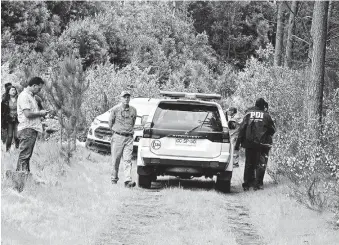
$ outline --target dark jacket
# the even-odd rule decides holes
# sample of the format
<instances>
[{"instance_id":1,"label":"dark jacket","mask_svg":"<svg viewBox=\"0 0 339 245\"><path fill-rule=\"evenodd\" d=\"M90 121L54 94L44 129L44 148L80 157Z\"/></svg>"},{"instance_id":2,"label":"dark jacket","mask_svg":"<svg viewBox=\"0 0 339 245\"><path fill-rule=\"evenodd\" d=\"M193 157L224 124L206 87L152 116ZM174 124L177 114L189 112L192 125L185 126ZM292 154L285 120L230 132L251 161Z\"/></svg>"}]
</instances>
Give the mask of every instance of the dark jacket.
<instances>
[{"instance_id":1,"label":"dark jacket","mask_svg":"<svg viewBox=\"0 0 339 245\"><path fill-rule=\"evenodd\" d=\"M1 128L5 129L7 128L9 123L18 123L18 119L16 115L14 118L10 116L9 100L8 100L4 98L3 99L1 102Z\"/></svg>"},{"instance_id":2,"label":"dark jacket","mask_svg":"<svg viewBox=\"0 0 339 245\"><path fill-rule=\"evenodd\" d=\"M235 149L239 149L240 143L243 148L270 148L272 144L272 137L274 134L276 129L273 121L271 117L268 112L266 112L258 107L253 107L248 109L246 114L240 126L238 139L236 144Z\"/></svg>"}]
</instances>

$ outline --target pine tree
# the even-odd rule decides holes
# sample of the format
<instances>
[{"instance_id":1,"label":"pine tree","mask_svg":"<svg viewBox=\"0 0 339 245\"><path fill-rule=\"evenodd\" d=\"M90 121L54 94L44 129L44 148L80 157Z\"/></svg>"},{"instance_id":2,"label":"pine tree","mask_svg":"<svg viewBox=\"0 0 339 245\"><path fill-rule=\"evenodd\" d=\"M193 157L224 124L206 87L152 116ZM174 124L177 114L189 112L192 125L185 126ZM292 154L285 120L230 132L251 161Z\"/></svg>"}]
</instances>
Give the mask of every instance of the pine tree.
<instances>
[{"instance_id":1,"label":"pine tree","mask_svg":"<svg viewBox=\"0 0 339 245\"><path fill-rule=\"evenodd\" d=\"M284 25L284 19L283 21L284 10L283 3L281 2L276 4L278 9L277 12L277 19L276 38L275 46L274 61L274 66L281 66L283 50L283 41L284 31L283 33Z\"/></svg>"},{"instance_id":2,"label":"pine tree","mask_svg":"<svg viewBox=\"0 0 339 245\"><path fill-rule=\"evenodd\" d=\"M308 85L308 94L309 98L308 109L309 109L308 116L308 121L314 121L312 125L318 122L321 126L322 120L323 98L324 83L325 61L326 47L327 25L327 20L328 8L329 4L327 0L323 2L315 2L314 9L312 24L312 33L311 31L313 42L312 60L311 69L311 74L310 81ZM321 133L318 128L316 132L317 139Z\"/></svg>"},{"instance_id":3,"label":"pine tree","mask_svg":"<svg viewBox=\"0 0 339 245\"><path fill-rule=\"evenodd\" d=\"M80 109L83 102L84 93L89 88L89 82L86 82L85 73L82 68L82 64L81 60L70 57L66 57L60 64L58 68L53 71L52 78L52 82L47 84L46 88L48 92L49 101L53 107L57 110L61 127L65 132L67 144L65 151L67 161L69 162L72 155L72 152L76 150L76 141L77 129L82 120L82 114Z\"/></svg>"}]
</instances>

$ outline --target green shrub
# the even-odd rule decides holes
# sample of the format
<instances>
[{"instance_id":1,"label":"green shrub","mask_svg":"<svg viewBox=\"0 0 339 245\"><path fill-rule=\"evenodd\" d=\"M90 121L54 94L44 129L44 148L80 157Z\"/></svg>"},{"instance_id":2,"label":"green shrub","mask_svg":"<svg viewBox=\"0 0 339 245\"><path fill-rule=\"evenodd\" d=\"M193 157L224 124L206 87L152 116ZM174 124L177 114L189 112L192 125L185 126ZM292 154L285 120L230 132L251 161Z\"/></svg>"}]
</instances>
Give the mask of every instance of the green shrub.
<instances>
[{"instance_id":1,"label":"green shrub","mask_svg":"<svg viewBox=\"0 0 339 245\"><path fill-rule=\"evenodd\" d=\"M309 80L307 70L292 70L280 67L273 67L264 62L260 62L253 58L248 61L245 71L239 73L236 80L237 85L237 89L231 98L226 99L226 103L237 107L243 112L249 107L253 106L256 99L261 97L268 101L270 113L275 121L277 131L274 137L274 144L270 154L270 162L268 166L268 172L275 180L279 180L279 176L287 177L293 184L296 188L294 193L300 193L299 199L309 206L320 208L324 207L327 199L332 199L338 194L339 186L338 157L339 151L338 147L339 141L339 121L336 117L339 106L338 91L334 91L325 98L324 103L326 105L323 120L323 125L319 125L322 131L322 137L319 139L315 138L309 126L311 122L307 117L306 90L306 85Z\"/></svg>"}]
</instances>

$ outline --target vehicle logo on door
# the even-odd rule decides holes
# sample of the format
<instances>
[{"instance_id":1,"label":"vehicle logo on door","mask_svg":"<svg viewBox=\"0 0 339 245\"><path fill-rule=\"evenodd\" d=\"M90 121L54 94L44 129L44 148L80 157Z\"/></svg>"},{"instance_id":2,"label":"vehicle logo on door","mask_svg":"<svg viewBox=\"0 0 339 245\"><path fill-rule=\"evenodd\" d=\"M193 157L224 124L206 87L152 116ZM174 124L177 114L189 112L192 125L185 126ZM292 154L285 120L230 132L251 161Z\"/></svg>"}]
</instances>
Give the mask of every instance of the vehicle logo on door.
<instances>
[{"instance_id":1,"label":"vehicle logo on door","mask_svg":"<svg viewBox=\"0 0 339 245\"><path fill-rule=\"evenodd\" d=\"M161 142L158 140L153 140L151 144L152 148L156 150L160 149L161 147Z\"/></svg>"}]
</instances>

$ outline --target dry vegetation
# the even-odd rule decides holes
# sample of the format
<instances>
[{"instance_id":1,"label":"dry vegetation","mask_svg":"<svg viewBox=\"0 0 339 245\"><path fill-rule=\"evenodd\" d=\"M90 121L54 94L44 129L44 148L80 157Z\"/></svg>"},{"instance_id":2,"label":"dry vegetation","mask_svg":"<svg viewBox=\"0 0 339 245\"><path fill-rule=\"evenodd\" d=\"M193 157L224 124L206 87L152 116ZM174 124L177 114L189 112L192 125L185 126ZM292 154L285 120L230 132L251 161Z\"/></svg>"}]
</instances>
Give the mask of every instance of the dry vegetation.
<instances>
[{"instance_id":1,"label":"dry vegetation","mask_svg":"<svg viewBox=\"0 0 339 245\"><path fill-rule=\"evenodd\" d=\"M133 190L125 189L121 183L117 186L111 186L109 180L109 156L103 156L79 147L70 166L63 164L64 160L59 154L59 147L54 143L38 143L32 161L32 171L36 179L45 183L38 185L34 184L27 186L21 194L9 187L4 177L5 170L14 168L18 152L14 151L10 154L2 152L2 192L1 196L2 206L2 244L91 244L98 243L151 244L226 244L244 244L248 238L272 244L338 244L338 232L335 228L333 213L325 211L321 213L309 210L289 197L289 189L287 184L275 185L270 179L266 179L266 190L258 192L251 191L246 193L241 191L242 169L235 169L233 181L232 193L228 195L215 192L211 180L181 181L164 177L159 182L162 187L153 191L146 191L138 188ZM133 169L133 176L137 175Z\"/></svg>"}]
</instances>

